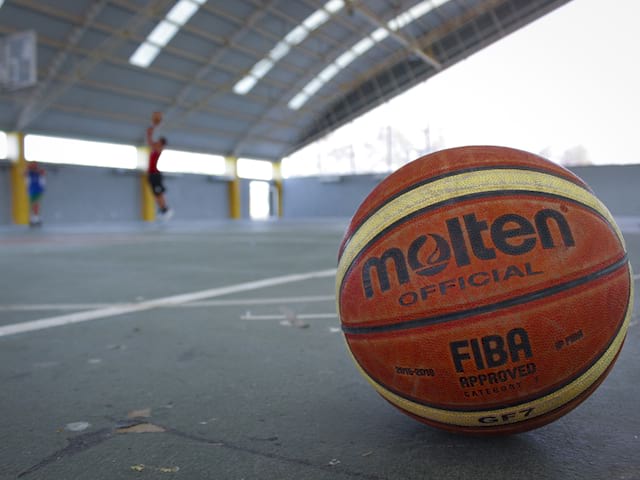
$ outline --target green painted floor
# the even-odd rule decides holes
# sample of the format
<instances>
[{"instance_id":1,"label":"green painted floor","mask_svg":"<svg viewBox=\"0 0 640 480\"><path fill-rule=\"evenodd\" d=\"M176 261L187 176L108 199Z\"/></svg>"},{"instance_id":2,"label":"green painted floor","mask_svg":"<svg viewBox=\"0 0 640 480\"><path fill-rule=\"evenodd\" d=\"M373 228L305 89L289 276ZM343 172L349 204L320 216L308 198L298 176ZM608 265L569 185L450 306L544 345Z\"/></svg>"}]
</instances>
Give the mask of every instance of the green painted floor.
<instances>
[{"instance_id":1,"label":"green painted floor","mask_svg":"<svg viewBox=\"0 0 640 480\"><path fill-rule=\"evenodd\" d=\"M0 231L0 329L22 325L26 330L0 336L0 479L293 479L640 479L640 333L635 313L620 359L602 386L582 406L548 426L516 436L484 439L447 434L418 423L389 406L358 374L346 352L335 311L333 274L338 247L346 221L304 222L266 222L174 223L166 226L46 227L38 231L9 226ZM635 271L640 272L640 233L631 220L625 234Z\"/></svg>"}]
</instances>

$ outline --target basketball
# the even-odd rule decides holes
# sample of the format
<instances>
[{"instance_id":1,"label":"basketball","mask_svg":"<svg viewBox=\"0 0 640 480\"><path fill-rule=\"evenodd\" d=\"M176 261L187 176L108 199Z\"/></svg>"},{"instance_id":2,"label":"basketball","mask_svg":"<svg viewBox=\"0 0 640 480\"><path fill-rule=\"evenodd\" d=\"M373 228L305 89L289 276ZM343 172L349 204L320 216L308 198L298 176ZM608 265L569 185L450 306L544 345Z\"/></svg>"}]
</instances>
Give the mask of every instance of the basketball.
<instances>
[{"instance_id":1,"label":"basketball","mask_svg":"<svg viewBox=\"0 0 640 480\"><path fill-rule=\"evenodd\" d=\"M153 112L151 120L153 125L157 125L161 123L163 118L162 112L156 111L154 112Z\"/></svg>"},{"instance_id":2,"label":"basketball","mask_svg":"<svg viewBox=\"0 0 640 480\"><path fill-rule=\"evenodd\" d=\"M340 246L336 282L337 307L347 347L359 372L385 400L418 421L448 431L476 435L500 435L524 432L547 424L570 412L597 389L613 366L622 347L632 313L633 280L624 240L610 212L578 175L539 156L505 147L473 146L445 150L421 157L388 176L370 193L355 212Z\"/></svg>"}]
</instances>

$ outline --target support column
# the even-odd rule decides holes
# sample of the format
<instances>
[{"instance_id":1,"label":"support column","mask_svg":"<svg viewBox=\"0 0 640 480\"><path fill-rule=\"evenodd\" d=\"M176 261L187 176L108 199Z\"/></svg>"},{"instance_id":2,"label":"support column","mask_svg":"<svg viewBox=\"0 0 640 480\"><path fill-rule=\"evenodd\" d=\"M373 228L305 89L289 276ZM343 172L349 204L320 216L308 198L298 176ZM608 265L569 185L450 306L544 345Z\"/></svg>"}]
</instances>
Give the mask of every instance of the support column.
<instances>
[{"instance_id":1,"label":"support column","mask_svg":"<svg viewBox=\"0 0 640 480\"><path fill-rule=\"evenodd\" d=\"M151 222L155 221L156 217L155 200L147 179L147 175L146 171L148 162L149 152L149 146L142 146L137 148L138 154L138 159L137 163L140 179L140 196L141 202L140 206L141 210L141 217L143 221Z\"/></svg>"},{"instance_id":2,"label":"support column","mask_svg":"<svg viewBox=\"0 0 640 480\"><path fill-rule=\"evenodd\" d=\"M24 133L20 132L15 132L8 135L8 142L13 144L12 150L14 154L9 156L12 162L10 170L10 175L12 210L12 215L13 223L19 225L29 225L29 219L30 207L25 178L26 162L24 152Z\"/></svg>"},{"instance_id":3,"label":"support column","mask_svg":"<svg viewBox=\"0 0 640 480\"><path fill-rule=\"evenodd\" d=\"M283 215L283 183L281 167L281 161L279 162L274 162L273 167L273 175L275 187L277 194L277 210L276 215L280 219Z\"/></svg>"},{"instance_id":4,"label":"support column","mask_svg":"<svg viewBox=\"0 0 640 480\"><path fill-rule=\"evenodd\" d=\"M229 156L225 157L227 172L230 173L231 177L228 183L228 194L229 216L232 219L241 219L241 187L240 180L237 174L237 158Z\"/></svg>"}]
</instances>

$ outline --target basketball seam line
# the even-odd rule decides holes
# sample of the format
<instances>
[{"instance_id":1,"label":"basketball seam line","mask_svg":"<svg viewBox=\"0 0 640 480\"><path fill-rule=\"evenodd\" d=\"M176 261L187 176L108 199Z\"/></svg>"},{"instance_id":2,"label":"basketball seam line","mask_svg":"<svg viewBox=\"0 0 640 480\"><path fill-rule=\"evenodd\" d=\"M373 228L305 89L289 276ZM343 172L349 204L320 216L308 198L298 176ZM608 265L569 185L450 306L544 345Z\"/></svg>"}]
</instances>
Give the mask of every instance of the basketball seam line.
<instances>
[{"instance_id":1,"label":"basketball seam line","mask_svg":"<svg viewBox=\"0 0 640 480\"><path fill-rule=\"evenodd\" d=\"M339 296L338 303L342 295L344 281L348 277L354 266L368 248L391 230L408 221L431 210L473 199L487 197L499 196L522 195L522 194L548 198L558 198L585 208L595 214L609 225L611 223L600 212L585 204L579 201L559 195L545 192L522 190L495 190L459 196L436 203L427 206L411 213L382 229L363 246L358 254L354 256L348 268L345 269L344 273L340 279Z\"/></svg>"},{"instance_id":2,"label":"basketball seam line","mask_svg":"<svg viewBox=\"0 0 640 480\"><path fill-rule=\"evenodd\" d=\"M508 164L510 165L489 166L481 167L471 167L463 169L451 171L414 183L398 192L385 199L380 205L361 219L351 233L350 238L354 235L367 220L378 212L383 205L415 189L448 177L472 172L476 172L488 170L517 170L535 172L553 176L570 182L590 193L593 193L589 186L579 179L574 178L570 176L564 176L544 168L526 167ZM342 252L346 249L347 242L340 253L338 260L342 256Z\"/></svg>"},{"instance_id":3,"label":"basketball seam line","mask_svg":"<svg viewBox=\"0 0 640 480\"><path fill-rule=\"evenodd\" d=\"M522 405L522 398L514 399L513 402L506 403L499 406L493 406L487 409L483 408L445 408L436 404L429 403L405 394L390 387L373 376L356 358L349 348L348 350L357 367L361 369L366 375L367 380L376 384L384 390L402 399L415 404L433 409L451 412L458 412L467 414L482 413L489 411L498 411L513 407L517 405ZM631 305L627 305L627 307L618 328L607 344L598 355L594 357L593 361L586 366L562 384L554 388L539 394L538 398L531 400L525 400L525 403L530 403L553 394L570 385L582 377L602 359L613 345L622 333L626 337L625 325L630 315L630 309ZM405 409L393 402L390 402L402 410L420 417L420 415ZM440 420L436 420L430 417L421 417L447 425L448 423ZM588 388L583 390L572 398L572 400L582 395ZM564 404L544 414L545 415L564 406ZM616 353L616 358L622 347L622 343ZM631 296L631 289L626 294Z\"/></svg>"},{"instance_id":4,"label":"basketball seam line","mask_svg":"<svg viewBox=\"0 0 640 480\"><path fill-rule=\"evenodd\" d=\"M456 412L474 414L483 414L487 412L509 409L522 404L522 399L517 399L510 403L506 403L499 406L495 406L485 409L474 409L472 410L436 407L425 402L420 401L404 395L389 388L368 375L370 379L389 392L410 402L420 405L436 409L445 410L449 412ZM458 426L471 428L477 431L489 431L493 430L498 431L503 427L510 425L511 426L526 422L527 420L522 420L497 426L486 425L459 425L420 415L392 402L390 403L406 413L425 420L445 426ZM573 397L565 403L541 414L530 417L530 419L541 418L552 415L556 412L566 407L569 403L578 401L577 406L589 397L593 392L587 393L600 379L605 380L602 376L592 383L585 389ZM535 402L539 399L558 391L574 382L587 372L597 361L597 359L577 374L569 381L555 388L551 391L541 393L537 399L525 402L530 403ZM615 360L610 363L602 375L608 374L615 364ZM615 355L616 359L621 350L620 348Z\"/></svg>"},{"instance_id":5,"label":"basketball seam line","mask_svg":"<svg viewBox=\"0 0 640 480\"><path fill-rule=\"evenodd\" d=\"M501 309L511 307L550 296L585 284L614 272L628 264L628 257L626 253L622 258L610 265L600 270L570 281L523 295L491 304L451 313L412 320L407 322L372 326L353 327L342 325L343 333L351 335L359 335L413 329L466 318L471 316L488 313Z\"/></svg>"}]
</instances>

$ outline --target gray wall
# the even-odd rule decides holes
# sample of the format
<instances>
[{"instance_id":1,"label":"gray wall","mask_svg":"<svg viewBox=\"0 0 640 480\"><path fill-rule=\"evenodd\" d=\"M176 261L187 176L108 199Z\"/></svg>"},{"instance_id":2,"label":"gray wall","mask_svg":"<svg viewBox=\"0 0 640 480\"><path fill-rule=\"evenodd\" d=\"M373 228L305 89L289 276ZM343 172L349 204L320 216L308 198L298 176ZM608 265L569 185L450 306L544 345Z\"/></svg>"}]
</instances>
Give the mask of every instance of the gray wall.
<instances>
[{"instance_id":1,"label":"gray wall","mask_svg":"<svg viewBox=\"0 0 640 480\"><path fill-rule=\"evenodd\" d=\"M377 175L334 177L332 183L317 177L309 177L286 179L283 184L284 196L284 218L321 217L350 217L368 194L384 177ZM588 183L600 199L614 215L640 215L640 194L639 189L640 165L630 165L628 166L600 166L574 167L570 169Z\"/></svg>"},{"instance_id":2,"label":"gray wall","mask_svg":"<svg viewBox=\"0 0 640 480\"><path fill-rule=\"evenodd\" d=\"M350 176L325 178L319 177L307 177L287 179L283 180L283 217L288 218L317 217L351 217L367 195L384 177L383 175L360 175Z\"/></svg>"},{"instance_id":3,"label":"gray wall","mask_svg":"<svg viewBox=\"0 0 640 480\"><path fill-rule=\"evenodd\" d=\"M0 160L0 225L12 223L11 189L10 180L10 166L9 162Z\"/></svg>"},{"instance_id":4,"label":"gray wall","mask_svg":"<svg viewBox=\"0 0 640 480\"><path fill-rule=\"evenodd\" d=\"M226 219L229 215L227 182L222 179L201 175L184 174L178 175L164 174L164 182L167 190L165 195L169 206L175 211L176 218L189 220L202 219Z\"/></svg>"},{"instance_id":5,"label":"gray wall","mask_svg":"<svg viewBox=\"0 0 640 480\"><path fill-rule=\"evenodd\" d=\"M596 195L614 215L623 216L631 215L640 216L640 165L626 165L624 166L603 166L571 167L572 171L590 185Z\"/></svg>"},{"instance_id":6,"label":"gray wall","mask_svg":"<svg viewBox=\"0 0 640 480\"><path fill-rule=\"evenodd\" d=\"M111 221L141 221L141 172L135 171L93 167L40 163L46 171L46 190L42 201L41 214L44 224L89 223ZM186 219L228 219L228 205L227 182L206 176L184 174L178 175L165 174L166 196L170 206L175 209L177 218ZM12 223L11 214L11 195L8 163L2 163L0 167L0 225Z\"/></svg>"},{"instance_id":7,"label":"gray wall","mask_svg":"<svg viewBox=\"0 0 640 480\"><path fill-rule=\"evenodd\" d=\"M241 215L241 219L250 219L250 180L240 179Z\"/></svg>"},{"instance_id":8,"label":"gray wall","mask_svg":"<svg viewBox=\"0 0 640 480\"><path fill-rule=\"evenodd\" d=\"M41 205L41 215L44 223L86 223L116 220L121 221L131 221L140 219L140 198L139 179L135 172L103 168L46 164L41 164L46 172L46 188Z\"/></svg>"},{"instance_id":9,"label":"gray wall","mask_svg":"<svg viewBox=\"0 0 640 480\"><path fill-rule=\"evenodd\" d=\"M46 223L87 223L109 221L137 221L141 219L140 172L91 167L47 164L41 164L47 169L47 190L43 199L42 217ZM312 177L285 179L283 183L283 217L288 218L332 217L347 218L351 216L369 192L383 179L385 175L361 175L329 178ZM201 175L176 175L166 174L167 199L176 212L176 219L228 219L229 215L227 183L223 180ZM640 165L624 166L592 166L571 168L575 173L586 181L614 215L640 215L640 198L638 183L640 176ZM0 225L12 224L9 162L0 161ZM241 193L241 213L243 219L249 219L249 181L242 179L240 183Z\"/></svg>"}]
</instances>

